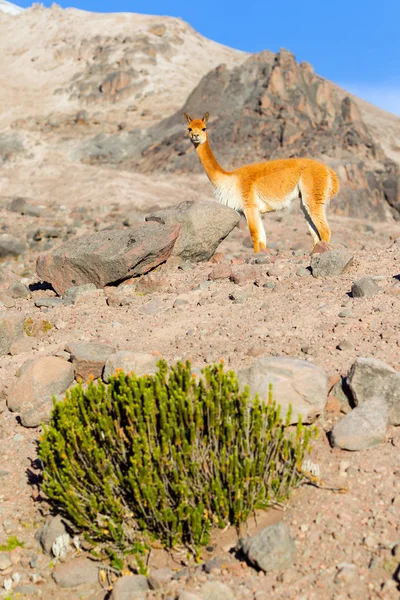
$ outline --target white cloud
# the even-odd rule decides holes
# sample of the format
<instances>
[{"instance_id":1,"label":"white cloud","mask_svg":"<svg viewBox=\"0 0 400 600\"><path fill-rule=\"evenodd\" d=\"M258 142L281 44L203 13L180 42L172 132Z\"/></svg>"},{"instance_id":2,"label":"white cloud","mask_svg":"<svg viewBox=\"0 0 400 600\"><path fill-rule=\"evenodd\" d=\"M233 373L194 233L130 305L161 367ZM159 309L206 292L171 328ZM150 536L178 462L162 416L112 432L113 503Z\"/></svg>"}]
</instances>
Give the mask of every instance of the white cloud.
<instances>
[{"instance_id":1,"label":"white cloud","mask_svg":"<svg viewBox=\"0 0 400 600\"><path fill-rule=\"evenodd\" d=\"M377 84L353 83L341 83L340 87L361 98L387 111L400 116L400 85Z\"/></svg>"}]
</instances>

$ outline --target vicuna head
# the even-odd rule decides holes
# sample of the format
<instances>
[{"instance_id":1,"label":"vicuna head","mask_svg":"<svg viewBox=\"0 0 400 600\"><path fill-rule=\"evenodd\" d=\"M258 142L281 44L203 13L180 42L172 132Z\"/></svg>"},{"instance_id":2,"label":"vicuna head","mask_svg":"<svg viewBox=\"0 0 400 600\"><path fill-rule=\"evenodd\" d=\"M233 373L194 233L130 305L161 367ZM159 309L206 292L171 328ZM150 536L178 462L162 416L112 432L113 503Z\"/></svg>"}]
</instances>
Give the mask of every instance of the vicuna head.
<instances>
[{"instance_id":1,"label":"vicuna head","mask_svg":"<svg viewBox=\"0 0 400 600\"><path fill-rule=\"evenodd\" d=\"M206 142L207 138L206 127L210 113L206 112L202 119L192 119L186 112L184 115L188 124L188 130L190 139L194 145L196 147Z\"/></svg>"}]
</instances>

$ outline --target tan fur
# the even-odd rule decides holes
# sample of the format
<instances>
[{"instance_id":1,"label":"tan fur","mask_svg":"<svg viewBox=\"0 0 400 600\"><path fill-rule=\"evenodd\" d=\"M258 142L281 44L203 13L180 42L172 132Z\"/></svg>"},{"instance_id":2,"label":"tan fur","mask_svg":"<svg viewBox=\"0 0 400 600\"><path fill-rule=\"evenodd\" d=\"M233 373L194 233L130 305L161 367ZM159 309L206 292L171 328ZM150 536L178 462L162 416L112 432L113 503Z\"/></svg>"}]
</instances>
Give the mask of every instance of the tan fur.
<instances>
[{"instance_id":1,"label":"tan fur","mask_svg":"<svg viewBox=\"0 0 400 600\"><path fill-rule=\"evenodd\" d=\"M230 172L223 170L218 163L210 147L207 132L208 113L201 119L193 119L185 113L185 117L188 123L189 136L203 165L204 169L212 184L218 201L237 210L242 210L246 216L255 253L266 247L266 237L261 217L262 213L278 210L286 207L296 198L300 197L302 209L312 234L314 245L321 240L329 243L331 235L325 212L330 199L339 191L339 181L334 171L322 163L311 159L296 158L277 160L247 165Z\"/></svg>"}]
</instances>

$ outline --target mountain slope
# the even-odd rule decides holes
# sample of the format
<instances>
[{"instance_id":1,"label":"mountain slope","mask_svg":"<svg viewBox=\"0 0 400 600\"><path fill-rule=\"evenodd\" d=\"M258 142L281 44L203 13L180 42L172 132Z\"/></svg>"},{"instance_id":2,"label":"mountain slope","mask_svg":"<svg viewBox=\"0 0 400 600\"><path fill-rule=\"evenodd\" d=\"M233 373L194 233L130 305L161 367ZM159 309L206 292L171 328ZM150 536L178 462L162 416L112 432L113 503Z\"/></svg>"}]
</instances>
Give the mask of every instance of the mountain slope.
<instances>
[{"instance_id":1,"label":"mountain slope","mask_svg":"<svg viewBox=\"0 0 400 600\"><path fill-rule=\"evenodd\" d=\"M161 171L179 173L202 172L202 167L188 139L182 112L187 112L194 118L199 117L208 109L211 114L211 121L208 127L212 146L224 168L233 169L247 163L286 157L305 156L321 159L336 169L341 181L341 192L332 209L337 213L355 217L373 217L383 220L391 217L400 218L400 182L398 166L385 153L364 121L356 104L348 96L341 98L332 84L315 74L309 63L298 64L290 52L283 50L276 55L268 51L249 57L243 64L231 69L225 66L219 66L206 75L190 95L183 107L173 115L145 131L136 131L125 137L98 138L84 146L83 157L87 160L119 164L119 168L133 168L145 172Z\"/></svg>"},{"instance_id":2,"label":"mountain slope","mask_svg":"<svg viewBox=\"0 0 400 600\"><path fill-rule=\"evenodd\" d=\"M0 13L3 13L11 15L16 15L22 13L24 9L23 8L11 3L6 0L0 0Z\"/></svg>"}]
</instances>

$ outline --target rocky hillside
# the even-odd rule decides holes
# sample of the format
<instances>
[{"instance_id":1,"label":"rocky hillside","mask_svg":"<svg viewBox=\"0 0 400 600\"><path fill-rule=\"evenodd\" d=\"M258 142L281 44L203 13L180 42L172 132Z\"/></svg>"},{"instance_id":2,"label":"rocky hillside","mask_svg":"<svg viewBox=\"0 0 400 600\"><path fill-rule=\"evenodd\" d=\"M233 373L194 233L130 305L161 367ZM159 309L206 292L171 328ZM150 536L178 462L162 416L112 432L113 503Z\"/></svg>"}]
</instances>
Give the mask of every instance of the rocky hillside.
<instances>
[{"instance_id":1,"label":"rocky hillside","mask_svg":"<svg viewBox=\"0 0 400 600\"><path fill-rule=\"evenodd\" d=\"M190 95L183 107L173 115L145 131L134 132L118 144L115 137L96 139L85 146L83 157L92 161L114 162L125 168L132 167L143 172L164 171L177 173L201 172L202 168L189 142L183 120L183 110L197 118L207 110L211 111L210 135L213 148L225 168L234 168L246 163L285 157L304 156L318 158L334 167L339 175L342 189L339 198L333 202L332 210L338 214L379 219L400 218L400 173L397 164L387 156L365 121L355 102L348 96L340 97L333 85L316 74L308 63L298 64L290 52L283 50L275 55L268 51L249 57L243 64L230 69L225 65L219 66L206 75Z\"/></svg>"}]
</instances>

